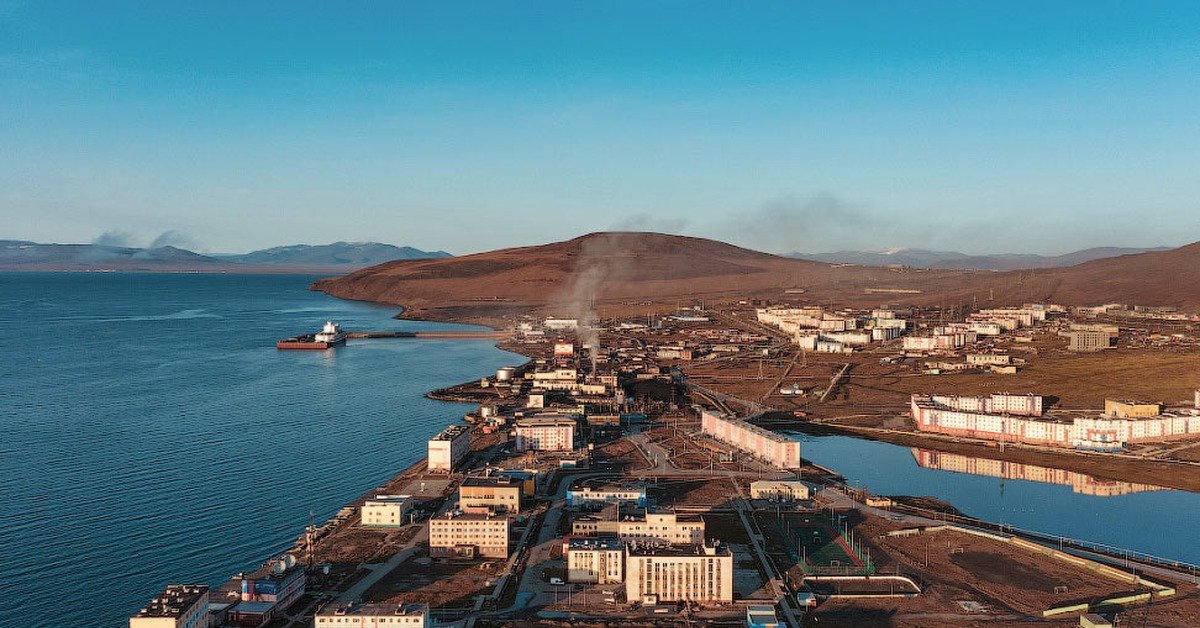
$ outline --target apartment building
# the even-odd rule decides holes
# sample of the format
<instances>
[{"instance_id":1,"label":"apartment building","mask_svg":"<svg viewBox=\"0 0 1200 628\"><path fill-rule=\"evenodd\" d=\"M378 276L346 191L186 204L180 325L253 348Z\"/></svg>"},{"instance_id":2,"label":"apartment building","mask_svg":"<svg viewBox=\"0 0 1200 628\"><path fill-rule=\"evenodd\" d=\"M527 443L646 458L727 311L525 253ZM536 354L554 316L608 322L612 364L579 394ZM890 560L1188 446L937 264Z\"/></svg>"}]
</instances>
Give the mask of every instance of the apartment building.
<instances>
[{"instance_id":1,"label":"apartment building","mask_svg":"<svg viewBox=\"0 0 1200 628\"><path fill-rule=\"evenodd\" d=\"M129 628L208 628L209 589L208 585L169 585L134 616L129 619Z\"/></svg>"},{"instance_id":2,"label":"apartment building","mask_svg":"<svg viewBox=\"0 0 1200 628\"><path fill-rule=\"evenodd\" d=\"M509 521L507 516L494 516L483 514L457 514L450 512L434 518L429 521L429 550L431 558L448 558L452 557L471 558L481 557L490 558L508 558Z\"/></svg>"},{"instance_id":3,"label":"apartment building","mask_svg":"<svg viewBox=\"0 0 1200 628\"><path fill-rule=\"evenodd\" d=\"M727 547L710 545L672 546L648 544L632 544L627 547L626 576L626 600L637 600L651 595L660 602L680 602L689 601L701 603L731 602L733 598L733 555Z\"/></svg>"},{"instance_id":4,"label":"apartment building","mask_svg":"<svg viewBox=\"0 0 1200 628\"><path fill-rule=\"evenodd\" d=\"M361 602L328 604L314 616L314 628L425 628L429 623L429 608L428 604L363 603Z\"/></svg>"}]
</instances>

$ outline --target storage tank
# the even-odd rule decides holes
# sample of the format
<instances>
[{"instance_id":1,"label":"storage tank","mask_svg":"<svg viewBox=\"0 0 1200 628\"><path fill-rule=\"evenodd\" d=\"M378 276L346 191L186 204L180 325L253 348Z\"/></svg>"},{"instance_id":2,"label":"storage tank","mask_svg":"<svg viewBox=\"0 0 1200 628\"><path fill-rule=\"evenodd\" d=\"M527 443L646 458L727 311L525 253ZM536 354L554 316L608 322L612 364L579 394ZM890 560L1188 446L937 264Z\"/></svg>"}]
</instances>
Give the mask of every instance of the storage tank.
<instances>
[{"instance_id":1,"label":"storage tank","mask_svg":"<svg viewBox=\"0 0 1200 628\"><path fill-rule=\"evenodd\" d=\"M496 375L496 381L510 381L515 373L517 367L506 366L497 370Z\"/></svg>"}]
</instances>

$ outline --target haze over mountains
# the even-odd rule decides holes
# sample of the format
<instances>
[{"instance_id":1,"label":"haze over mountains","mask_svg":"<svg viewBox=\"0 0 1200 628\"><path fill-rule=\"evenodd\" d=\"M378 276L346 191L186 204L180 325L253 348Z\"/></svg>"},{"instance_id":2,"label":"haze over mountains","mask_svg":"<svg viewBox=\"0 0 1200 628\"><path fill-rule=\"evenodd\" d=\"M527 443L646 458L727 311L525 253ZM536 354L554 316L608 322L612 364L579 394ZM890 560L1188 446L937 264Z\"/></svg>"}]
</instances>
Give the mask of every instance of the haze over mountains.
<instances>
[{"instance_id":1,"label":"haze over mountains","mask_svg":"<svg viewBox=\"0 0 1200 628\"><path fill-rule=\"evenodd\" d=\"M696 302L756 298L776 300L798 299L843 305L875 305L894 302L921 305L975 304L980 307L1035 302L1090 305L1108 302L1200 308L1200 243L1174 249L1096 260L1065 268L998 272L977 270L838 265L761 253L711 240L653 233L596 233L562 242L442 259L389 262L341 277L319 280L312 287L338 297L402 305L408 317L475 322L502 327L505 315L534 312L575 317L661 311Z\"/></svg>"},{"instance_id":2,"label":"haze over mountains","mask_svg":"<svg viewBox=\"0 0 1200 628\"><path fill-rule=\"evenodd\" d=\"M241 254L220 254L204 255L173 246L145 248L94 244L42 244L26 241L0 240L0 270L43 271L97 271L101 270L153 272L293 272L307 271L343 273L393 260L450 257L443 251L428 252L413 248L369 242L282 246Z\"/></svg>"},{"instance_id":3,"label":"haze over mountains","mask_svg":"<svg viewBox=\"0 0 1200 628\"><path fill-rule=\"evenodd\" d=\"M1168 250L1167 247L1148 248L1097 247L1056 256L1046 256L1034 254L1013 254L971 255L949 251L937 251L915 248L902 248L879 251L841 251L829 253L790 253L789 257L823 262L875 266L904 265L916 268L969 269L984 270L1011 270L1067 267L1093 260L1152 251Z\"/></svg>"}]
</instances>

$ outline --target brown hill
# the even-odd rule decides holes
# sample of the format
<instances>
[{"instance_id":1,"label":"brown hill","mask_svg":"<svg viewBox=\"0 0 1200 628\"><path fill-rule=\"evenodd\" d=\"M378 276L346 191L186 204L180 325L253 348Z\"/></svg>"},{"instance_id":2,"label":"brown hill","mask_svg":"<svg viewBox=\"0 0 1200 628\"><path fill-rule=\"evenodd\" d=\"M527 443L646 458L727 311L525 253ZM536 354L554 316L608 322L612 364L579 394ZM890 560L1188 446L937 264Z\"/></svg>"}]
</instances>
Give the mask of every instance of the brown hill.
<instances>
[{"instance_id":1,"label":"brown hill","mask_svg":"<svg viewBox=\"0 0 1200 628\"><path fill-rule=\"evenodd\" d=\"M386 263L337 278L317 281L312 287L338 297L402 305L406 317L477 322L502 327L504 315L530 312L584 318L592 310L604 316L670 311L681 305L752 298L808 300L817 303L862 306L901 302L922 305L1000 305L1039 301L1086 305L1111 301L1200 307L1200 282L1196 282L1200 244L1173 250L1100 260L1065 269L1004 272L960 270L915 270L904 267L835 265L766 254L710 240L665 234L620 232L591 234L567 241L443 259L405 260Z\"/></svg>"},{"instance_id":2,"label":"brown hill","mask_svg":"<svg viewBox=\"0 0 1200 628\"><path fill-rule=\"evenodd\" d=\"M1036 273L1034 279L1053 300L1068 304L1091 305L1111 302L1144 305L1173 306L1192 311L1200 309L1200 241L1179 248L1096 260L1071 267Z\"/></svg>"}]
</instances>

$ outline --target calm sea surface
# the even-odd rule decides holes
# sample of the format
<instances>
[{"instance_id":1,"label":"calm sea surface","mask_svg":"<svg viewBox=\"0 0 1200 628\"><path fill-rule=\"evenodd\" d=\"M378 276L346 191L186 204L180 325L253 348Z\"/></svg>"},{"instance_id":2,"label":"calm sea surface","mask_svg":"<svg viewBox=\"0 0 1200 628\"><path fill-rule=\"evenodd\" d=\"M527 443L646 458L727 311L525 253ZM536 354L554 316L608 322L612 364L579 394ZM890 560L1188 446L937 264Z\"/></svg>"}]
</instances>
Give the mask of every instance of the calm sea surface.
<instances>
[{"instance_id":1,"label":"calm sea surface","mask_svg":"<svg viewBox=\"0 0 1200 628\"><path fill-rule=\"evenodd\" d=\"M344 348L321 352L276 351L276 339L317 330L329 318L351 330L450 329L456 326L393 320L397 308L342 301L306 289L315 276L0 273L0 331L8 337L0 364L0 515L0 626L120 626L167 583L219 584L290 546L314 512L318 523L425 455L425 441L471 408L423 398L426 391L484 375L524 359L494 348L491 341L410 340L392 339L352 341Z\"/></svg>"}]
</instances>

